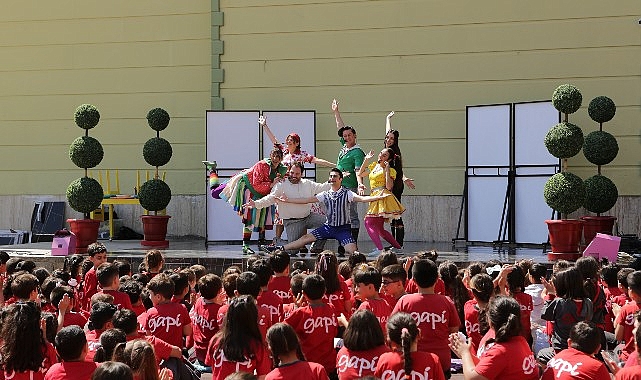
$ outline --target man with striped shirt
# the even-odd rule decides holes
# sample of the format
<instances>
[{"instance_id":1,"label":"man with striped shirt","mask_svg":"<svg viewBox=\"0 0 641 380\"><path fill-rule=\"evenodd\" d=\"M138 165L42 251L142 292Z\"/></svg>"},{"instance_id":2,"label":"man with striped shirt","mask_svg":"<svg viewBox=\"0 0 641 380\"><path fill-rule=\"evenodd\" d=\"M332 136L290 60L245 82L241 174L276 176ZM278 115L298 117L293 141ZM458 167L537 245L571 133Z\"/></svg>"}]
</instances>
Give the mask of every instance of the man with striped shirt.
<instances>
[{"instance_id":1,"label":"man with striped shirt","mask_svg":"<svg viewBox=\"0 0 641 380\"><path fill-rule=\"evenodd\" d=\"M343 174L338 168L331 169L329 177L330 189L322 192L313 197L288 199L284 197L279 198L280 202L296 203L300 204L321 202L325 205L326 211L326 220L323 225L298 239L283 246L272 246L260 247L269 252L280 250L291 250L300 248L305 245L321 239L337 239L341 245L345 247L346 252L353 253L356 249L356 243L351 233L350 216L350 206L352 202L369 202L381 199L389 195L371 196L362 196L342 187Z\"/></svg>"}]
</instances>

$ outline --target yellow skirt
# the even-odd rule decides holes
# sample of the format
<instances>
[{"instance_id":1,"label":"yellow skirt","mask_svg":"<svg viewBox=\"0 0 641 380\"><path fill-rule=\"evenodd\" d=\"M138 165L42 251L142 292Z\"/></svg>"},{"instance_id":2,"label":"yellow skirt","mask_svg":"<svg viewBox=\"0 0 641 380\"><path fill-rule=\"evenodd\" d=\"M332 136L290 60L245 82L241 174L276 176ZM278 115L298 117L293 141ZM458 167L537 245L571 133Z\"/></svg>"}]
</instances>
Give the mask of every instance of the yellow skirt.
<instances>
[{"instance_id":1,"label":"yellow skirt","mask_svg":"<svg viewBox=\"0 0 641 380\"><path fill-rule=\"evenodd\" d=\"M390 194L390 195L382 199L376 201L370 202L368 208L366 216L384 217L388 223L390 219L397 219L401 218L401 214L405 211L405 208L389 190L385 189L376 189L371 194L373 197L381 194Z\"/></svg>"}]
</instances>

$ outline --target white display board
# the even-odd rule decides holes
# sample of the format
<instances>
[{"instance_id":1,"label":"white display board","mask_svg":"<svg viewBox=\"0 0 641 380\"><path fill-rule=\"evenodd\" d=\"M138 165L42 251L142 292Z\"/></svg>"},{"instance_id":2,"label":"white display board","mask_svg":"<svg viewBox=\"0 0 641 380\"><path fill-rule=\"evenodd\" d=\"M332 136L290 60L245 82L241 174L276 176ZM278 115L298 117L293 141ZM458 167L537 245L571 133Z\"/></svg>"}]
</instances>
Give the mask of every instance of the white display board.
<instances>
[{"instance_id":1,"label":"white display board","mask_svg":"<svg viewBox=\"0 0 641 380\"><path fill-rule=\"evenodd\" d=\"M497 240L499 234L499 230L507 185L507 177L468 177L468 196L467 200L468 210L467 216L468 220L467 237L467 241L480 242L491 242Z\"/></svg>"},{"instance_id":2,"label":"white display board","mask_svg":"<svg viewBox=\"0 0 641 380\"><path fill-rule=\"evenodd\" d=\"M517 175L522 174L530 174L525 170L519 170L519 166L526 165L533 165L537 166L546 165L558 165L559 160L548 152L544 144L544 139L549 129L560 121L560 115L558 109L557 111L549 100L544 102L518 103L514 104L515 165L517 166ZM536 174L540 171L535 170Z\"/></svg>"},{"instance_id":3,"label":"white display board","mask_svg":"<svg viewBox=\"0 0 641 380\"><path fill-rule=\"evenodd\" d=\"M552 209L545 202L543 195L543 187L550 176L532 176L528 177L515 177L515 236L516 242L521 243L541 244L546 242L548 234L547 226L544 221L551 218L552 214Z\"/></svg>"},{"instance_id":4,"label":"white display board","mask_svg":"<svg viewBox=\"0 0 641 380\"><path fill-rule=\"evenodd\" d=\"M500 105L476 106L467 106L467 166L510 166L510 137L511 115L511 104L502 104Z\"/></svg>"}]
</instances>

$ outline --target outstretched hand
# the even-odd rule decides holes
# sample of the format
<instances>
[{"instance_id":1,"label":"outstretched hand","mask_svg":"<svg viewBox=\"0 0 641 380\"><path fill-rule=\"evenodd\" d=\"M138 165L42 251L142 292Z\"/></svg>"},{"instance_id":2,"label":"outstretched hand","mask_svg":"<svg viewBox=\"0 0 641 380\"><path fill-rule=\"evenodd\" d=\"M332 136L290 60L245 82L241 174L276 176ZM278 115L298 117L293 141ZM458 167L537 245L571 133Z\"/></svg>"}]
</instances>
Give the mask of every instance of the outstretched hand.
<instances>
[{"instance_id":1,"label":"outstretched hand","mask_svg":"<svg viewBox=\"0 0 641 380\"><path fill-rule=\"evenodd\" d=\"M393 117L395 113L394 111L391 111L387 116L386 118L389 119Z\"/></svg>"},{"instance_id":2,"label":"outstretched hand","mask_svg":"<svg viewBox=\"0 0 641 380\"><path fill-rule=\"evenodd\" d=\"M364 159L367 160L371 159L374 155L374 151L372 150L371 150L365 155Z\"/></svg>"},{"instance_id":3,"label":"outstretched hand","mask_svg":"<svg viewBox=\"0 0 641 380\"><path fill-rule=\"evenodd\" d=\"M333 99L331 106L332 111L335 112L339 111L339 102L335 99Z\"/></svg>"},{"instance_id":4,"label":"outstretched hand","mask_svg":"<svg viewBox=\"0 0 641 380\"><path fill-rule=\"evenodd\" d=\"M415 185L413 181L415 181L414 180L410 178L406 178L402 181L411 189L415 189Z\"/></svg>"},{"instance_id":5,"label":"outstretched hand","mask_svg":"<svg viewBox=\"0 0 641 380\"><path fill-rule=\"evenodd\" d=\"M258 120L258 124L262 127L264 127L266 124L266 118L262 115L261 115Z\"/></svg>"}]
</instances>

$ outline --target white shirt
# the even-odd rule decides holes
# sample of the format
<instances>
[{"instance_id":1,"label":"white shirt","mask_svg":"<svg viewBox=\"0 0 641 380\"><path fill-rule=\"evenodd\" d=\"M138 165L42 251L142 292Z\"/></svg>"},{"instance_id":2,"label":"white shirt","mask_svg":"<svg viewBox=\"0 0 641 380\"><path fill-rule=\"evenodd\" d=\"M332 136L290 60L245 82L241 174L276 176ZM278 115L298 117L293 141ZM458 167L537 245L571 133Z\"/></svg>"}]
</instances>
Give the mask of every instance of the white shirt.
<instances>
[{"instance_id":1,"label":"white shirt","mask_svg":"<svg viewBox=\"0 0 641 380\"><path fill-rule=\"evenodd\" d=\"M288 179L275 185L270 193L264 197L255 201L255 206L257 209L268 207L276 202L276 197L285 196L289 199L298 198L308 198L331 188L331 184L327 182L323 183L317 183L313 181L302 178L298 184L292 184ZM278 203L278 211L279 217L283 219L298 219L306 217L310 214L311 204Z\"/></svg>"}]
</instances>

